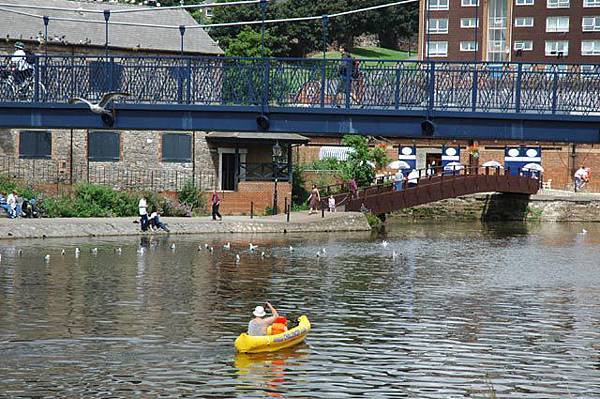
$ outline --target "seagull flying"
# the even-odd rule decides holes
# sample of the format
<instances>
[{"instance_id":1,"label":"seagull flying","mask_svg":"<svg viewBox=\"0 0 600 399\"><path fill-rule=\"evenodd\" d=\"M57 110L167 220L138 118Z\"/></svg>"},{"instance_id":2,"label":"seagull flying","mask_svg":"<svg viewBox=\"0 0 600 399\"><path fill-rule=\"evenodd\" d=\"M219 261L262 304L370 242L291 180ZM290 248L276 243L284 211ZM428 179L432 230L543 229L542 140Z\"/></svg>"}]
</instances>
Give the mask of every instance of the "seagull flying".
<instances>
[{"instance_id":1,"label":"seagull flying","mask_svg":"<svg viewBox=\"0 0 600 399\"><path fill-rule=\"evenodd\" d=\"M251 243L249 243L249 250L251 251L255 251L258 247L258 245L254 245Z\"/></svg>"},{"instance_id":2,"label":"seagull flying","mask_svg":"<svg viewBox=\"0 0 600 399\"><path fill-rule=\"evenodd\" d=\"M75 97L70 100L70 104L82 103L87 104L91 111L96 114L101 115L113 116L112 112L106 108L109 102L115 99L131 96L129 93L121 92L108 92L104 93L101 99L98 103L93 103L83 98L79 97Z\"/></svg>"}]
</instances>

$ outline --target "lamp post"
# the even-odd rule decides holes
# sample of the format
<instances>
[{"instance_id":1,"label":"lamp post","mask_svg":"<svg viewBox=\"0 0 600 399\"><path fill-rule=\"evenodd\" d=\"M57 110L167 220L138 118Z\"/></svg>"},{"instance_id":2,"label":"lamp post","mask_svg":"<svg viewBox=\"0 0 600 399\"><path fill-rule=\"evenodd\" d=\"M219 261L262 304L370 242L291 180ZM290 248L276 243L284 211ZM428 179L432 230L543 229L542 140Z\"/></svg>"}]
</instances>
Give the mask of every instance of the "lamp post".
<instances>
[{"instance_id":1,"label":"lamp post","mask_svg":"<svg viewBox=\"0 0 600 399\"><path fill-rule=\"evenodd\" d=\"M277 188L279 167L278 169L279 160L282 155L282 149L277 140L272 148L273 160L273 169L274 185L273 208L273 215L278 214L278 190Z\"/></svg>"}]
</instances>

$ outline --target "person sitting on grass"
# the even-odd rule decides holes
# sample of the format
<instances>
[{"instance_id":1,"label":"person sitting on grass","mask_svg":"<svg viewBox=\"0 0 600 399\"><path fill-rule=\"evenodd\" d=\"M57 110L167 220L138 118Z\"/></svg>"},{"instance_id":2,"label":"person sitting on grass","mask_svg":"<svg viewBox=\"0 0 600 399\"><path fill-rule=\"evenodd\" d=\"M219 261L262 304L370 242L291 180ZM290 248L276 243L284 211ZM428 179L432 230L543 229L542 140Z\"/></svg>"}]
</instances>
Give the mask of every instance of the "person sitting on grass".
<instances>
[{"instance_id":1,"label":"person sitting on grass","mask_svg":"<svg viewBox=\"0 0 600 399\"><path fill-rule=\"evenodd\" d=\"M266 313L263 306L256 306L253 315L256 317L248 322L248 330L247 334L251 336L263 336L268 335L267 331L268 327L272 325L279 316L277 310L268 302L265 303L269 308L273 316L265 317Z\"/></svg>"}]
</instances>

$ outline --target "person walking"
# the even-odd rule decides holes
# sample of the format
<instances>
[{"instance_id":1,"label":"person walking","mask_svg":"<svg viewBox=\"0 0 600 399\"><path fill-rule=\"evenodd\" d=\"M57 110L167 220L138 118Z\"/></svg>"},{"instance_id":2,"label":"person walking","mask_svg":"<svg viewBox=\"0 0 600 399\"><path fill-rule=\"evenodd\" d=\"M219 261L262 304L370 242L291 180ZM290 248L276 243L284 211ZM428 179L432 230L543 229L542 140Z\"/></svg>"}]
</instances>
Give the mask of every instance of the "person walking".
<instances>
[{"instance_id":1,"label":"person walking","mask_svg":"<svg viewBox=\"0 0 600 399\"><path fill-rule=\"evenodd\" d=\"M147 231L148 227L148 222L147 203L146 198L142 196L139 201L138 205L140 220L141 231Z\"/></svg>"},{"instance_id":2,"label":"person walking","mask_svg":"<svg viewBox=\"0 0 600 399\"><path fill-rule=\"evenodd\" d=\"M215 189L212 194L211 200L212 208L212 219L215 220L222 220L222 217L219 211L221 200L219 195Z\"/></svg>"},{"instance_id":3,"label":"person walking","mask_svg":"<svg viewBox=\"0 0 600 399\"><path fill-rule=\"evenodd\" d=\"M318 209L318 205L321 200L319 191L316 185L313 184L312 187L311 193L308 200L310 209L309 211L309 215L314 214L312 213L317 213Z\"/></svg>"}]
</instances>

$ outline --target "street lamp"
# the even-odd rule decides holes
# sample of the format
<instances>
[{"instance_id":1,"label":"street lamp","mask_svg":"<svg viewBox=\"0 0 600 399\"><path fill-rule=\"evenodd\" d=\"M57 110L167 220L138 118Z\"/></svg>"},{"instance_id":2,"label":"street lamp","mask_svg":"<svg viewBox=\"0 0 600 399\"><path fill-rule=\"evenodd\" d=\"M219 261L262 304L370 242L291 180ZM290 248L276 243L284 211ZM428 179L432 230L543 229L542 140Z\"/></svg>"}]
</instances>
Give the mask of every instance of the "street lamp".
<instances>
[{"instance_id":1,"label":"street lamp","mask_svg":"<svg viewBox=\"0 0 600 399\"><path fill-rule=\"evenodd\" d=\"M273 215L278 214L278 192L277 187L279 170L278 163L279 165L279 160L282 155L282 148L279 144L278 139L272 147L273 161L273 167L274 185L273 208Z\"/></svg>"}]
</instances>

